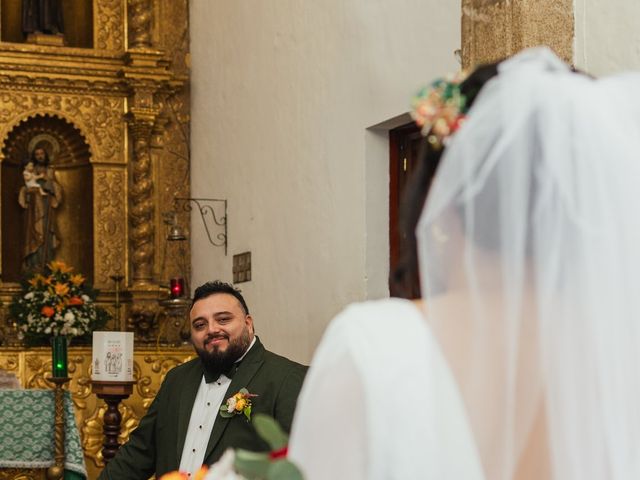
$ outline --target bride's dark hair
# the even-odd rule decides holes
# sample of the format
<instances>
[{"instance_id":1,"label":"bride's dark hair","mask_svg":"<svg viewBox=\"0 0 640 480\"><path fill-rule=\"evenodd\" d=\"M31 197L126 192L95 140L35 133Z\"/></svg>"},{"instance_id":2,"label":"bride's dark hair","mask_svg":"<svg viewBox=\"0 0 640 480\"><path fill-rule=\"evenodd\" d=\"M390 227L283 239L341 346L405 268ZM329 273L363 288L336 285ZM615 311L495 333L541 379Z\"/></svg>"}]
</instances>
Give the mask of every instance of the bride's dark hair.
<instances>
[{"instance_id":1,"label":"bride's dark hair","mask_svg":"<svg viewBox=\"0 0 640 480\"><path fill-rule=\"evenodd\" d=\"M422 141L416 167L404 190L400 207L399 218L400 250L400 256L397 266L390 276L390 282L401 298L415 299L421 297L418 266L417 247L415 232L432 180L438 167L443 150L439 148L434 148L425 136ZM487 81L496 76L498 63L480 66L460 84L460 90L466 99L467 106L471 107L477 96Z\"/></svg>"}]
</instances>

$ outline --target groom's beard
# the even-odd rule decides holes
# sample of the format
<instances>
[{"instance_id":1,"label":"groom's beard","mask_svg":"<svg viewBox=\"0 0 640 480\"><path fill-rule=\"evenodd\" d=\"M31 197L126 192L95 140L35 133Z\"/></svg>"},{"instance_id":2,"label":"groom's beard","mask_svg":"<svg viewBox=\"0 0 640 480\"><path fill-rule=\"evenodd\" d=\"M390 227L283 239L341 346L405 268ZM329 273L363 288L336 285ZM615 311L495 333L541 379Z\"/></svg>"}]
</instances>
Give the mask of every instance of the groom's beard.
<instances>
[{"instance_id":1,"label":"groom's beard","mask_svg":"<svg viewBox=\"0 0 640 480\"><path fill-rule=\"evenodd\" d=\"M211 352L194 346L195 349L203 365L203 367L212 377L217 378L220 374L224 374L229 371L237 360L245 353L251 342L249 329L245 327L240 336L234 340L229 339L229 343L225 351L220 351L216 345ZM205 338L205 342L213 338L220 336L212 335Z\"/></svg>"}]
</instances>

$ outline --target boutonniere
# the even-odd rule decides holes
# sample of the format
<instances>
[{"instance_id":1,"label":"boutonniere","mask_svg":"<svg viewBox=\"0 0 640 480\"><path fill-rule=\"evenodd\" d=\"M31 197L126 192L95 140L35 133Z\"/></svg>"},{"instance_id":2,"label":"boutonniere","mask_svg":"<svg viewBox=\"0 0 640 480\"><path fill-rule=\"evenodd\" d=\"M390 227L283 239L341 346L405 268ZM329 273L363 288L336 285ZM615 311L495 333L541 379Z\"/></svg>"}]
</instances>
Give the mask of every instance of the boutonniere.
<instances>
[{"instance_id":1,"label":"boutonniere","mask_svg":"<svg viewBox=\"0 0 640 480\"><path fill-rule=\"evenodd\" d=\"M225 404L221 405L220 410L220 416L227 418L242 414L249 420L251 419L252 401L250 399L259 395L249 393L249 392L246 388L242 388L239 392L235 394L226 400Z\"/></svg>"}]
</instances>

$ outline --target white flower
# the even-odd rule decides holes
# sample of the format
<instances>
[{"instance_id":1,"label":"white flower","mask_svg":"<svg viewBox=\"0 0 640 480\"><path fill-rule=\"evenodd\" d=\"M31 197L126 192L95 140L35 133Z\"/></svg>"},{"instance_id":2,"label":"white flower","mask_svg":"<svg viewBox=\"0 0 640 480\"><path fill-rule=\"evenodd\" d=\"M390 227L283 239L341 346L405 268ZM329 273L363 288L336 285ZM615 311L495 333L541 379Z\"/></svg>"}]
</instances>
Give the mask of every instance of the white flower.
<instances>
[{"instance_id":1,"label":"white flower","mask_svg":"<svg viewBox=\"0 0 640 480\"><path fill-rule=\"evenodd\" d=\"M235 453L233 449L227 449L220 459L210 467L204 480L244 480L244 477L235 472L234 467L235 457Z\"/></svg>"},{"instance_id":2,"label":"white flower","mask_svg":"<svg viewBox=\"0 0 640 480\"><path fill-rule=\"evenodd\" d=\"M86 303L90 301L91 300L89 296L85 294L84 293L81 297L84 302Z\"/></svg>"},{"instance_id":3,"label":"white flower","mask_svg":"<svg viewBox=\"0 0 640 480\"><path fill-rule=\"evenodd\" d=\"M28 292L25 296L24 294L24 299L29 300L30 300L34 298L34 293L32 292Z\"/></svg>"},{"instance_id":4,"label":"white flower","mask_svg":"<svg viewBox=\"0 0 640 480\"><path fill-rule=\"evenodd\" d=\"M75 316L72 311L68 311L64 314L64 318L65 322L72 322L75 320Z\"/></svg>"},{"instance_id":5,"label":"white flower","mask_svg":"<svg viewBox=\"0 0 640 480\"><path fill-rule=\"evenodd\" d=\"M77 328L71 328L71 335L76 336L80 333L79 332Z\"/></svg>"},{"instance_id":6,"label":"white flower","mask_svg":"<svg viewBox=\"0 0 640 480\"><path fill-rule=\"evenodd\" d=\"M45 334L50 334L51 332L51 327L47 327L44 331ZM39 328L38 331L40 330Z\"/></svg>"},{"instance_id":7,"label":"white flower","mask_svg":"<svg viewBox=\"0 0 640 480\"><path fill-rule=\"evenodd\" d=\"M235 396L233 396L227 400L227 412L230 413L234 413L236 405L236 401Z\"/></svg>"}]
</instances>

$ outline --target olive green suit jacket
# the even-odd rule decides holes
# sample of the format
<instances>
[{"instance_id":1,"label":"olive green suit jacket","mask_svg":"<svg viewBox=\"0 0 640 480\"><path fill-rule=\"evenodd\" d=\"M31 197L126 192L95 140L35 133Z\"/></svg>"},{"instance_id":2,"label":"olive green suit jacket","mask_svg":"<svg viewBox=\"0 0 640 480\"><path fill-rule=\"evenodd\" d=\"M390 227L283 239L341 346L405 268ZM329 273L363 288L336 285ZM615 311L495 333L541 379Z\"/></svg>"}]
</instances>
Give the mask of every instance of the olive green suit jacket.
<instances>
[{"instance_id":1,"label":"olive green suit jacket","mask_svg":"<svg viewBox=\"0 0 640 480\"><path fill-rule=\"evenodd\" d=\"M144 480L155 474L157 478L166 473L178 469L186 436L193 404L203 376L201 360L196 358L169 371L159 391L139 425L131 434L128 442L122 446L100 475L99 480ZM250 393L259 395L252 400L252 414L263 413L274 417L286 431L290 430L298 395L308 368L266 350L258 338L238 367L225 395L225 400L245 387ZM215 463L227 448L240 448L256 451L265 451L269 448L257 435L252 425L241 414L227 419L219 416L219 405L212 408L212 414L216 417L204 458L204 464Z\"/></svg>"}]
</instances>

